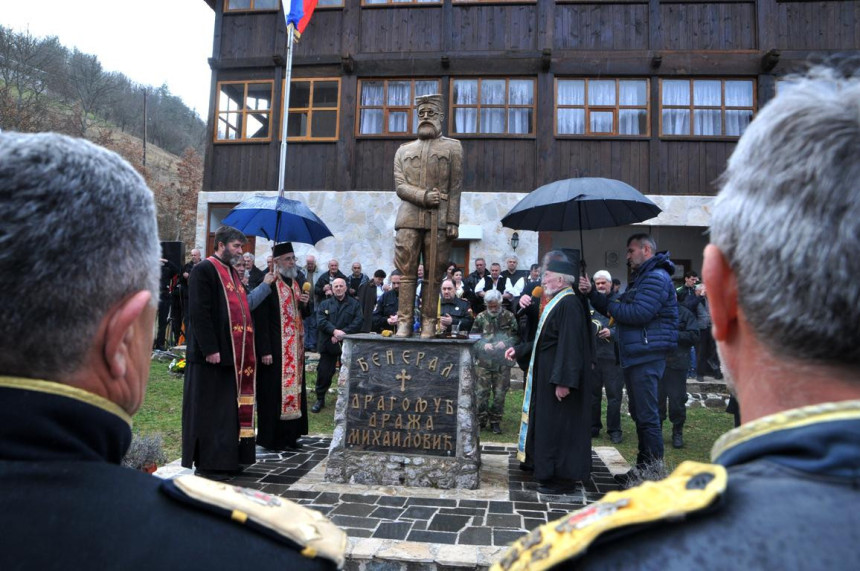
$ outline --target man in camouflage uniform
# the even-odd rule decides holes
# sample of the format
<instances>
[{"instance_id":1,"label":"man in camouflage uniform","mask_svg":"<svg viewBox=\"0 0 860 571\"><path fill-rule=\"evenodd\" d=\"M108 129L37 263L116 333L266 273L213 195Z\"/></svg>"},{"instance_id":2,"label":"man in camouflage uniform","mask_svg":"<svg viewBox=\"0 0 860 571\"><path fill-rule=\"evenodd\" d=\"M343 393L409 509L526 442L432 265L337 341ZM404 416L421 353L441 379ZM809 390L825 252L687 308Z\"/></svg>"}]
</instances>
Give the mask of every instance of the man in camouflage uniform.
<instances>
[{"instance_id":1,"label":"man in camouflage uniform","mask_svg":"<svg viewBox=\"0 0 860 571\"><path fill-rule=\"evenodd\" d=\"M481 335L481 339L475 343L474 349L476 380L476 396L479 421L481 428L485 428L489 420L492 433L501 434L501 423L506 395L510 387L510 367L504 357L504 352L515 344L517 335L517 320L513 313L502 308L502 294L496 290L491 290L486 293L484 300L488 309L478 314L471 331ZM491 390L493 394L493 404L489 406Z\"/></svg>"}]
</instances>

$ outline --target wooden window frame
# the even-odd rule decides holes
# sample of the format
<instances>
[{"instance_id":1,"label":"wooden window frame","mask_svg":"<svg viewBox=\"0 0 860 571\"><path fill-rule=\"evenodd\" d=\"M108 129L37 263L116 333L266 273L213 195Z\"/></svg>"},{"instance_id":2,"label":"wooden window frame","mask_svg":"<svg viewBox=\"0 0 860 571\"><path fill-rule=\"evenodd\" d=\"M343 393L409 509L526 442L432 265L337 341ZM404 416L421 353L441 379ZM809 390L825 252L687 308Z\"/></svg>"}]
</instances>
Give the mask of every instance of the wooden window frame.
<instances>
[{"instance_id":1,"label":"wooden window frame","mask_svg":"<svg viewBox=\"0 0 860 571\"><path fill-rule=\"evenodd\" d=\"M726 110L748 110L752 112L752 119L754 119L757 108L757 83L755 78L745 77L664 77L659 79L659 107L658 111L659 121L659 135L660 139L681 140L687 139L702 140L724 140L735 141L739 139L741 135L731 135L725 134L726 128ZM721 85L721 106L696 106L694 102L694 81L719 81ZM695 121L694 110L721 110L721 135L694 135ZM725 102L725 85L727 81L749 81L752 87L752 106L727 106ZM690 113L689 132L685 134L663 134L663 109L687 109ZM664 80L689 82L689 106L663 105L663 84Z\"/></svg>"},{"instance_id":2,"label":"wooden window frame","mask_svg":"<svg viewBox=\"0 0 860 571\"><path fill-rule=\"evenodd\" d=\"M650 81L647 77L567 77L563 76L554 78L553 122L555 138L616 138L645 139L650 137L651 131L651 104ZM588 100L588 85L590 81L605 81L610 79L615 81L616 102L615 106L599 105L589 105ZM620 110L627 109L646 110L646 132L641 134L623 134L618 132ZM583 109L585 113L585 133L559 133L558 122L558 109ZM558 86L559 81L585 81L584 101L583 105L559 105ZM644 81L646 90L646 105L620 105L620 81ZM613 132L609 133L602 132L596 133L590 132L590 114L592 110L599 112L613 112Z\"/></svg>"},{"instance_id":3,"label":"wooden window frame","mask_svg":"<svg viewBox=\"0 0 860 571\"><path fill-rule=\"evenodd\" d=\"M267 8L257 9L254 7L257 0L250 0L250 8L232 9L229 8L229 4L230 0L223 0L223 13L226 14L242 13L255 12L275 12L280 11L281 1L279 0L278 5L274 8Z\"/></svg>"},{"instance_id":4,"label":"wooden window frame","mask_svg":"<svg viewBox=\"0 0 860 571\"><path fill-rule=\"evenodd\" d=\"M536 4L538 0L452 0L452 5L486 4ZM596 0L589 0L589 2L593 2Z\"/></svg>"},{"instance_id":5,"label":"wooden window frame","mask_svg":"<svg viewBox=\"0 0 860 571\"><path fill-rule=\"evenodd\" d=\"M482 76L478 77L463 76L459 77L452 77L449 82L449 102L448 133L459 138L507 138L522 139L535 138L537 126L537 78L533 76L520 76L504 77ZM480 131L480 111L484 108L505 109L505 133L484 133ZM512 105L508 103L509 93L509 84L510 80L530 80L533 85L533 103L529 105ZM508 133L508 110L513 108L532 109L532 131L528 133ZM485 80L491 81L496 80L505 80L505 105L485 104L480 103L482 85ZM455 117L455 111L460 108L473 108L477 110L477 120L478 132L472 133L460 133L454 131ZM454 104L454 82L459 81L472 81L477 79L478 83L477 103L473 104Z\"/></svg>"},{"instance_id":6,"label":"wooden window frame","mask_svg":"<svg viewBox=\"0 0 860 571\"><path fill-rule=\"evenodd\" d=\"M273 123L272 118L273 108L271 104L274 102L274 80L230 80L228 81L219 81L216 86L216 105L213 138L214 144L249 143L263 143L272 141L272 136ZM222 114L241 115L242 119L241 125L244 132L246 124L246 118L249 113L265 113L268 117L268 136L264 138L246 138L243 132L241 137L234 139L222 139L218 137L218 132ZM220 108L220 93L223 85L240 85L244 85L244 91L242 103L242 107L236 111L222 111ZM260 111L247 108L248 90L249 86L255 84L268 84L270 92L270 106L268 110L264 111Z\"/></svg>"},{"instance_id":7,"label":"wooden window frame","mask_svg":"<svg viewBox=\"0 0 860 571\"><path fill-rule=\"evenodd\" d=\"M413 112L416 108L415 103L415 83L422 81L436 81L438 88L435 93L441 93L442 79L437 77L421 77L419 78L363 78L358 80L357 111L356 115L355 136L359 138L413 138L417 136L412 129ZM391 106L387 104L388 86L389 82L406 82L410 82L410 97L408 106ZM365 109L381 109L383 113L383 133L361 133L361 112ZM368 105L362 105L362 90L364 83L382 82L384 86L383 102L382 106ZM388 133L388 118L391 110L401 112L405 110L408 114L408 120L407 133Z\"/></svg>"},{"instance_id":8,"label":"wooden window frame","mask_svg":"<svg viewBox=\"0 0 860 571\"><path fill-rule=\"evenodd\" d=\"M384 2L374 3L367 3L366 0L361 0L361 7L366 8L389 7L387 8L396 7L409 7L413 8L426 6L433 7L441 7L443 3L443 0L431 0L427 1L411 0L404 0L400 1L388 0Z\"/></svg>"},{"instance_id":9,"label":"wooden window frame","mask_svg":"<svg viewBox=\"0 0 860 571\"><path fill-rule=\"evenodd\" d=\"M310 82L311 86L309 97L309 107L295 108L290 108L286 111L288 116L293 112L308 112L308 135L299 137L295 136L288 136L288 142L333 142L339 140L340 126L341 85L341 77L324 77L302 78L291 77L291 83L304 82ZM313 114L315 110L321 110L328 111L335 110L336 114L335 123L335 134L331 137L314 137L312 131ZM335 107L313 107L313 94L314 84L318 82L333 82L337 82L337 103ZM283 109L283 98L286 90L282 88L281 94L281 109ZM280 125L279 137L283 130L283 124ZM285 87L285 81L282 81L282 87Z\"/></svg>"}]
</instances>

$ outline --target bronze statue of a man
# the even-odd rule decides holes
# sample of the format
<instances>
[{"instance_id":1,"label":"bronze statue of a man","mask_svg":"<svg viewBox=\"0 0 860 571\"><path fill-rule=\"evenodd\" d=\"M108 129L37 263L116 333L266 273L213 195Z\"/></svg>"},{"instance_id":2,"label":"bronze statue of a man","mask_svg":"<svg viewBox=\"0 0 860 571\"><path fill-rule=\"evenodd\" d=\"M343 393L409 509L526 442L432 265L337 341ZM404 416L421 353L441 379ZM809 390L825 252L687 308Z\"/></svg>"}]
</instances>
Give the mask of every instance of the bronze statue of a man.
<instances>
[{"instance_id":1,"label":"bronze statue of a man","mask_svg":"<svg viewBox=\"0 0 860 571\"><path fill-rule=\"evenodd\" d=\"M425 271L422 293L422 317L421 338L429 338L435 334L440 283L448 260L452 241L458 238L460 199L462 183L462 148L459 141L442 136L442 125L444 116L442 95L427 95L416 98L418 113L418 139L400 146L394 158L394 178L397 195L402 201L395 223L395 266L402 274L399 297L397 337L409 337L412 333L419 258L423 251Z\"/></svg>"}]
</instances>

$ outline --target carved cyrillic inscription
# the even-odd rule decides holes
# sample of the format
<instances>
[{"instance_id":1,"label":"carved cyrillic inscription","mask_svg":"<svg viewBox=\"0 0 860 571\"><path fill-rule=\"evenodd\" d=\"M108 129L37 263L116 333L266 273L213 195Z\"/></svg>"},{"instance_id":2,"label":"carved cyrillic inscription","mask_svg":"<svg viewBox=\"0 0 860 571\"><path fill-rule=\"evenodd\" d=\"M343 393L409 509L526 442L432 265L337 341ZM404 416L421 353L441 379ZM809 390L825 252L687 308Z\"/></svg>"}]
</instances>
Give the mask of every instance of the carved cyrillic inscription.
<instances>
[{"instance_id":1,"label":"carved cyrillic inscription","mask_svg":"<svg viewBox=\"0 0 860 571\"><path fill-rule=\"evenodd\" d=\"M457 432L457 402L459 391L457 368L458 352L456 348L440 348L431 352L423 349L394 350L382 343L358 343L351 368L346 430L346 447L371 451L452 456L456 454Z\"/></svg>"}]
</instances>

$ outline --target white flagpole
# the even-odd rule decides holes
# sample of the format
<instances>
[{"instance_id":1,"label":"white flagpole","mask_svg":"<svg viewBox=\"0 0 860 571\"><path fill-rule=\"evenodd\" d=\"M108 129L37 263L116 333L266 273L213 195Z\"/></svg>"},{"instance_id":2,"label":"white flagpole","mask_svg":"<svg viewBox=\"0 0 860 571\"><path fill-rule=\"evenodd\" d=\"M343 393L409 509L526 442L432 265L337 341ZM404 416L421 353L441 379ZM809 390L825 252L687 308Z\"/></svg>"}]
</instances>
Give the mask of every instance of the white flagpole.
<instances>
[{"instance_id":1,"label":"white flagpole","mask_svg":"<svg viewBox=\"0 0 860 571\"><path fill-rule=\"evenodd\" d=\"M278 185L279 197L283 197L285 185L285 177L287 146L288 119L289 101L291 86L291 79L294 37L294 27L292 23L287 22L287 54L284 89L281 117L282 124L279 169L279 181ZM284 12L286 21L288 14L287 7L285 2Z\"/></svg>"}]
</instances>

